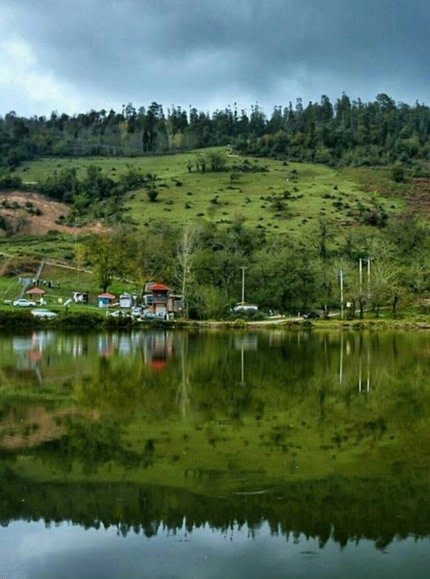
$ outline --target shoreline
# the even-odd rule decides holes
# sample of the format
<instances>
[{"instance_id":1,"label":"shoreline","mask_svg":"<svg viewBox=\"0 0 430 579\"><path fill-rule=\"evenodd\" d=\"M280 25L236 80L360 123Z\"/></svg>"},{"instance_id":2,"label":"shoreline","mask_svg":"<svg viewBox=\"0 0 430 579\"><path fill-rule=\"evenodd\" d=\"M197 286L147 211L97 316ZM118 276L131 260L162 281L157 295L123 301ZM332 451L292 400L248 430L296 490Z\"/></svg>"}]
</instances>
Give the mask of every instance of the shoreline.
<instances>
[{"instance_id":1,"label":"shoreline","mask_svg":"<svg viewBox=\"0 0 430 579\"><path fill-rule=\"evenodd\" d=\"M332 318L328 319L308 320L296 317L280 317L263 320L247 320L240 318L233 320L157 320L139 321L130 317L117 318L109 317L97 311L71 311L58 313L58 317L49 320L33 317L29 311L9 310L0 310L0 331L15 330L33 330L48 329L71 330L112 330L124 331L140 329L145 330L156 328L160 329L211 330L220 330L251 331L273 329L292 331L317 331L326 330L349 331L411 330L422 331L430 330L430 319L423 315L394 319L383 318L343 320Z\"/></svg>"}]
</instances>

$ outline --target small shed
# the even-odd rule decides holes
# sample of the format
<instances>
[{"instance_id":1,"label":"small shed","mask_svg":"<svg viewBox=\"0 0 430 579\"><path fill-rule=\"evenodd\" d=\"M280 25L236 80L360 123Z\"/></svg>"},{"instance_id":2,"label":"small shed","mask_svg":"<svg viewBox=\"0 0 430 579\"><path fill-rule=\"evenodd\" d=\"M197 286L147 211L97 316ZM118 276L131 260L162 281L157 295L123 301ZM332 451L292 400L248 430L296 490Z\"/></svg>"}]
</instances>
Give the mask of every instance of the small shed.
<instances>
[{"instance_id":1,"label":"small shed","mask_svg":"<svg viewBox=\"0 0 430 579\"><path fill-rule=\"evenodd\" d=\"M43 289L38 287L33 287L26 291L26 294L32 298L40 298L43 296L47 293L46 290Z\"/></svg>"},{"instance_id":2,"label":"small shed","mask_svg":"<svg viewBox=\"0 0 430 579\"><path fill-rule=\"evenodd\" d=\"M27 296L31 299L35 301L38 300L41 305L45 303L43 298L47 292L43 289L38 287L33 287L31 288L25 292Z\"/></svg>"},{"instance_id":3,"label":"small shed","mask_svg":"<svg viewBox=\"0 0 430 579\"><path fill-rule=\"evenodd\" d=\"M112 294L108 293L102 293L97 296L98 303L98 307L101 308L107 308L111 306L116 298L116 296Z\"/></svg>"},{"instance_id":4,"label":"small shed","mask_svg":"<svg viewBox=\"0 0 430 579\"><path fill-rule=\"evenodd\" d=\"M119 299L120 307L123 308L131 308L133 305L134 300L132 295L128 293L124 293L120 295Z\"/></svg>"}]
</instances>

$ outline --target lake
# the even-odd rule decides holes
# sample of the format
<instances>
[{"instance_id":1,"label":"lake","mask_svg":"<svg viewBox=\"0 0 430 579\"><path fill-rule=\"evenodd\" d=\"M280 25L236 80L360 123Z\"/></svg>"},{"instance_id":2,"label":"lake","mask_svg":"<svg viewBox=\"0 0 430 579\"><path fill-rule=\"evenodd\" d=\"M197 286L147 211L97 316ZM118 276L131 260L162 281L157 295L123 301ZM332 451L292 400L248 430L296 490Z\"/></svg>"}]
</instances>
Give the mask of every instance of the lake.
<instances>
[{"instance_id":1,"label":"lake","mask_svg":"<svg viewBox=\"0 0 430 579\"><path fill-rule=\"evenodd\" d=\"M286 332L279 330L248 332L150 331L80 334L45 331L0 336L0 577L15 579L87 577L120 578L364 577L424 577L430 560L430 334L413 332Z\"/></svg>"}]
</instances>

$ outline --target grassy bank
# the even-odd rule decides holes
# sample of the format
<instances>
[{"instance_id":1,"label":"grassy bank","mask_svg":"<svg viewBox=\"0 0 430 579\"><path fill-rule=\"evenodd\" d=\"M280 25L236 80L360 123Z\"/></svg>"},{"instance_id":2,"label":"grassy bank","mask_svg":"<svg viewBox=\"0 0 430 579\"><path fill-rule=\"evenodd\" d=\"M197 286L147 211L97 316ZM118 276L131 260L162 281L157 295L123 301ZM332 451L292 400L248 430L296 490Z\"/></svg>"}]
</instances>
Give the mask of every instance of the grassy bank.
<instances>
[{"instance_id":1,"label":"grassy bank","mask_svg":"<svg viewBox=\"0 0 430 579\"><path fill-rule=\"evenodd\" d=\"M367 330L430 330L430 318L425 315L410 314L395 318L376 318L345 320L332 318L328 319L308 320L295 317L289 317L269 318L257 321L240 318L229 320L187 320L179 319L171 321L157 320L137 320L130 316L118 317L112 317L106 311L90 306L73 306L73 311L57 308L51 309L59 315L53 319L43 319L33 316L30 311L17 309L10 306L0 306L0 330L41 329L48 328L55 329L96 330L100 329L123 330L142 328L152 328L156 327L173 329L246 330L256 330L273 329L297 331L326 330L362 331Z\"/></svg>"}]
</instances>

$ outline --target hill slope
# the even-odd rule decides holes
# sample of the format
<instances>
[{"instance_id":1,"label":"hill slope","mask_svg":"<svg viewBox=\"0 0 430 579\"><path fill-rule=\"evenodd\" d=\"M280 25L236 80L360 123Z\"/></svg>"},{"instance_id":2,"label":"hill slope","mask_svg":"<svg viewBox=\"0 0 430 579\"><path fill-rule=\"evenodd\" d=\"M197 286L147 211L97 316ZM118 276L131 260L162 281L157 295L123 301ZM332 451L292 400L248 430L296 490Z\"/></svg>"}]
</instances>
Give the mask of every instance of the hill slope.
<instances>
[{"instance_id":1,"label":"hill slope","mask_svg":"<svg viewBox=\"0 0 430 579\"><path fill-rule=\"evenodd\" d=\"M151 203L144 187L125 196L123 203L125 220L140 227L146 227L158 221L165 221L179 227L187 222L205 219L219 224L231 222L238 217L245 219L247 224L269 233L286 233L297 236L311 232L320 217L331 222L339 233L347 226L357 226L364 222L362 214L366 211L380 211L390 214L400 213L406 206L408 188L403 184L395 184L389 177L389 170L351 169L332 169L322 165L291 163L233 155L228 149L210 149L192 153L151 157L129 158L109 158L49 159L28 163L19 169L18 174L27 182L41 182L50 175L68 168L77 168L77 176L84 176L88 167L96 165L108 177L114 180L130 168L156 176L157 200ZM198 158L215 150L225 154L226 166L224 171L204 172L197 171ZM103 215L103 209L99 208L97 216Z\"/></svg>"}]
</instances>

